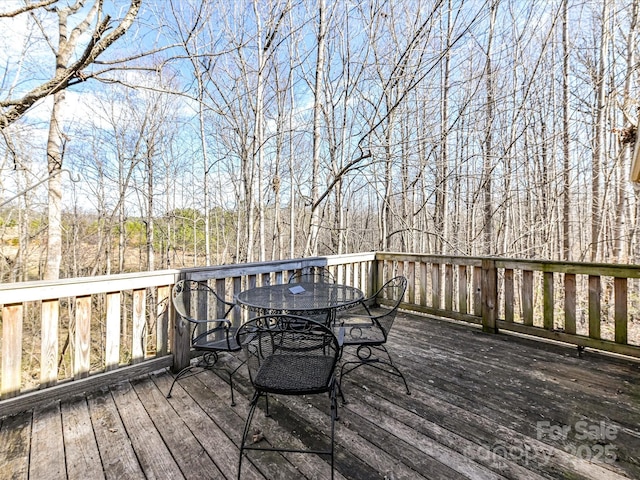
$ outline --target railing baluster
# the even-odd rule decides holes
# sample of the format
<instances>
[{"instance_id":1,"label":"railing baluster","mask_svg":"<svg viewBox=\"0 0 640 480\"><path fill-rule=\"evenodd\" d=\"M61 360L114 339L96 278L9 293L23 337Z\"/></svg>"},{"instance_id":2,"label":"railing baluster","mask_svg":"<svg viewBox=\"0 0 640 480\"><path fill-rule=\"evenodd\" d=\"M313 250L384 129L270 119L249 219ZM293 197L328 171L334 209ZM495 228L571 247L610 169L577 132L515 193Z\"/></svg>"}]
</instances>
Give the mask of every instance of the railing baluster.
<instances>
[{"instance_id":1,"label":"railing baluster","mask_svg":"<svg viewBox=\"0 0 640 480\"><path fill-rule=\"evenodd\" d=\"M58 378L58 350L59 344L58 337L59 315L59 299L53 300L43 300L41 308L41 354L40 377L40 387L46 387L56 385Z\"/></svg>"},{"instance_id":2,"label":"railing baluster","mask_svg":"<svg viewBox=\"0 0 640 480\"><path fill-rule=\"evenodd\" d=\"M445 303L444 308L446 310L453 311L453 266L449 263L445 265L445 295L444 293Z\"/></svg>"},{"instance_id":3,"label":"railing baluster","mask_svg":"<svg viewBox=\"0 0 640 480\"><path fill-rule=\"evenodd\" d=\"M615 328L615 342L621 344L627 344L628 338L627 339L628 332L627 328L628 310L627 302L628 282L626 278L620 278L616 277L614 280L615 296L615 312L614 316Z\"/></svg>"},{"instance_id":4,"label":"railing baluster","mask_svg":"<svg viewBox=\"0 0 640 480\"><path fill-rule=\"evenodd\" d=\"M441 291L440 279L441 275L440 264L436 263L432 263L431 268L432 298L431 303L433 308L439 309L441 304L440 303L441 295L440 291Z\"/></svg>"},{"instance_id":5,"label":"railing baluster","mask_svg":"<svg viewBox=\"0 0 640 480\"><path fill-rule=\"evenodd\" d=\"M515 303L514 288L514 273L513 269L505 269L504 274L504 298L505 320L506 322L513 323L514 321Z\"/></svg>"},{"instance_id":6,"label":"railing baluster","mask_svg":"<svg viewBox=\"0 0 640 480\"><path fill-rule=\"evenodd\" d=\"M589 338L601 339L601 277L596 275L589 275L589 298L588 302L589 308Z\"/></svg>"},{"instance_id":7,"label":"railing baluster","mask_svg":"<svg viewBox=\"0 0 640 480\"><path fill-rule=\"evenodd\" d=\"M106 294L106 318L105 351L105 369L108 371L116 369L120 362L120 349L121 327L121 292L111 292Z\"/></svg>"},{"instance_id":8,"label":"railing baluster","mask_svg":"<svg viewBox=\"0 0 640 480\"><path fill-rule=\"evenodd\" d=\"M421 261L419 265L420 277L420 288L419 292L420 300L420 306L427 306L427 293L428 289L427 268L427 262Z\"/></svg>"},{"instance_id":9,"label":"railing baluster","mask_svg":"<svg viewBox=\"0 0 640 480\"><path fill-rule=\"evenodd\" d=\"M543 272L543 327L548 330L553 330L554 326L554 279L553 272Z\"/></svg>"},{"instance_id":10,"label":"railing baluster","mask_svg":"<svg viewBox=\"0 0 640 480\"><path fill-rule=\"evenodd\" d=\"M479 266L473 266L473 275L472 279L473 285L473 314L478 317L481 317L482 313L482 268Z\"/></svg>"},{"instance_id":11,"label":"railing baluster","mask_svg":"<svg viewBox=\"0 0 640 480\"><path fill-rule=\"evenodd\" d=\"M533 271L527 270L522 271L522 284L521 288L523 321L524 325L532 326L534 322L533 321L534 316L533 315Z\"/></svg>"},{"instance_id":12,"label":"railing baluster","mask_svg":"<svg viewBox=\"0 0 640 480\"><path fill-rule=\"evenodd\" d=\"M495 261L491 259L482 259L482 266L482 326L484 332L494 333L497 332L496 322L497 314L497 274Z\"/></svg>"},{"instance_id":13,"label":"railing baluster","mask_svg":"<svg viewBox=\"0 0 640 480\"><path fill-rule=\"evenodd\" d=\"M168 352L168 336L171 305L171 291L169 286L159 286L157 292L156 319L156 355L166 355Z\"/></svg>"},{"instance_id":14,"label":"railing baluster","mask_svg":"<svg viewBox=\"0 0 640 480\"><path fill-rule=\"evenodd\" d=\"M0 388L0 398L5 399L19 395L21 387L22 361L23 316L24 308L22 304L13 304L11 305L4 305L2 312L2 380Z\"/></svg>"},{"instance_id":15,"label":"railing baluster","mask_svg":"<svg viewBox=\"0 0 640 480\"><path fill-rule=\"evenodd\" d=\"M145 312L146 312L146 290L142 289L136 289L133 293L133 303L132 322L133 332L132 339L133 343L132 348L132 363L138 363L145 359L147 348L147 336Z\"/></svg>"},{"instance_id":16,"label":"railing baluster","mask_svg":"<svg viewBox=\"0 0 640 480\"><path fill-rule=\"evenodd\" d=\"M74 375L74 379L84 378L89 376L90 368L91 334L91 296L83 296L75 298L75 339L74 362L73 369Z\"/></svg>"},{"instance_id":17,"label":"railing baluster","mask_svg":"<svg viewBox=\"0 0 640 480\"><path fill-rule=\"evenodd\" d=\"M565 300L564 305L565 323L564 328L566 333L573 335L576 333L576 274L566 273L564 277Z\"/></svg>"},{"instance_id":18,"label":"railing baluster","mask_svg":"<svg viewBox=\"0 0 640 480\"><path fill-rule=\"evenodd\" d=\"M408 288L407 290L408 298L405 300L410 303L415 303L415 262L413 261L408 262L406 278L408 279Z\"/></svg>"},{"instance_id":19,"label":"railing baluster","mask_svg":"<svg viewBox=\"0 0 640 480\"><path fill-rule=\"evenodd\" d=\"M469 300L468 291L468 282L469 282L467 270L467 265L460 265L458 268L458 308L461 314L468 314L468 304Z\"/></svg>"}]
</instances>

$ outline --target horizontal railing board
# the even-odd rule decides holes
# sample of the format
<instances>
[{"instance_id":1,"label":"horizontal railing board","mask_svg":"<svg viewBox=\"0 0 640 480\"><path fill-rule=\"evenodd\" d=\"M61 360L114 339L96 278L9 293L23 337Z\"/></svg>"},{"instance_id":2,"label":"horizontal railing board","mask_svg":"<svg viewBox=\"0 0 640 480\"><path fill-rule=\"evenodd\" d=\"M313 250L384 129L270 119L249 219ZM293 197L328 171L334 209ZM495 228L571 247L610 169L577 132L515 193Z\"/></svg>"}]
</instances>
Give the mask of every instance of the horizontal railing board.
<instances>
[{"instance_id":1,"label":"horizontal railing board","mask_svg":"<svg viewBox=\"0 0 640 480\"><path fill-rule=\"evenodd\" d=\"M395 252L376 252L376 260L402 261L444 264L462 265L471 266L480 266L484 257L460 257L443 255Z\"/></svg>"},{"instance_id":2,"label":"horizontal railing board","mask_svg":"<svg viewBox=\"0 0 640 480\"><path fill-rule=\"evenodd\" d=\"M146 288L169 285L175 283L181 272L180 270L159 270L161 271L146 272L65 279L61 279L57 281L35 281L0 285L0 305L63 298Z\"/></svg>"},{"instance_id":3,"label":"horizontal railing board","mask_svg":"<svg viewBox=\"0 0 640 480\"><path fill-rule=\"evenodd\" d=\"M442 309L419 305L406 303L401 303L400 308L411 312L415 312L430 315L435 317L444 318L461 321L468 323L480 325L482 322L482 318L471 314L462 313L453 311L449 311Z\"/></svg>"},{"instance_id":4,"label":"horizontal railing board","mask_svg":"<svg viewBox=\"0 0 640 480\"><path fill-rule=\"evenodd\" d=\"M640 345L619 344L609 340L601 339L595 339L580 335L574 334L570 334L557 330L548 330L541 327L531 326L499 320L497 322L500 329L525 334L529 336L542 338L552 340L581 347L586 347L627 356L640 357Z\"/></svg>"},{"instance_id":5,"label":"horizontal railing board","mask_svg":"<svg viewBox=\"0 0 640 480\"><path fill-rule=\"evenodd\" d=\"M576 274L618 277L633 278L640 278L640 265L605 264L597 263L562 262L558 261L544 261L507 259L495 258L497 268L508 268L520 270L529 270L545 272Z\"/></svg>"},{"instance_id":6,"label":"horizontal railing board","mask_svg":"<svg viewBox=\"0 0 640 480\"><path fill-rule=\"evenodd\" d=\"M185 276L193 280L199 281L222 278L228 278L241 277L249 275L256 275L269 274L284 271L292 271L312 266L327 266L342 265L348 263L355 263L375 260L375 253L366 253L362 254L340 255L320 257L308 257L304 258L265 262L256 262L243 264L223 265L209 267L189 268L180 270Z\"/></svg>"}]
</instances>

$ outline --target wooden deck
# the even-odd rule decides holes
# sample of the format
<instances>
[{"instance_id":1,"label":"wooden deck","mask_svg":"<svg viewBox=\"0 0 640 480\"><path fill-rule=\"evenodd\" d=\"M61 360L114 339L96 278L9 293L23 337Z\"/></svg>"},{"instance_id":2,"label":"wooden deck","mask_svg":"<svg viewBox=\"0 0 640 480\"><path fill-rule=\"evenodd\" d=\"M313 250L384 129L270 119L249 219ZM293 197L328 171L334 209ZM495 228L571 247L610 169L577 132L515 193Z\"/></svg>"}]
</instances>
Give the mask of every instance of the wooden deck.
<instances>
[{"instance_id":1,"label":"wooden deck","mask_svg":"<svg viewBox=\"0 0 640 480\"><path fill-rule=\"evenodd\" d=\"M351 374L342 383L349 402L340 409L340 419L336 427L336 479L525 479L548 478L595 479L640 478L640 363L585 351L579 356L576 349L507 335L487 335L473 327L401 313L392 331L391 350L408 379L413 394L407 396L398 380L365 368ZM165 399L172 377L165 371L88 395L3 419L0 428L0 478L38 479L235 478L238 458L238 445L251 391L244 367L236 375L236 407L231 408L228 384L218 375L208 372L180 380L171 399ZM328 429L328 399L322 398L289 398L271 402L273 416L267 420L259 413L256 419L267 442L289 442L293 445L325 443ZM250 452L243 465L243 479L269 479L330 478L327 459L312 455Z\"/></svg>"}]
</instances>

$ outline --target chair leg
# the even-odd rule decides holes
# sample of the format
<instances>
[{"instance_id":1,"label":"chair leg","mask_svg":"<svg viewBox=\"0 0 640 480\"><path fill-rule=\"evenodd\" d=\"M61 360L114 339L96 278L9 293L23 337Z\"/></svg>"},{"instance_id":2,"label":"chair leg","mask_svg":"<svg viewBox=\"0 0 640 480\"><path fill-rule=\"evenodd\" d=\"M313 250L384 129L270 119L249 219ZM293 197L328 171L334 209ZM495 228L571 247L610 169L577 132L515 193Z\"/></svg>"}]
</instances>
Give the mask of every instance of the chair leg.
<instances>
[{"instance_id":1,"label":"chair leg","mask_svg":"<svg viewBox=\"0 0 640 480\"><path fill-rule=\"evenodd\" d=\"M343 405L347 403L344 395L342 390L341 383L340 379L336 379L336 384L337 390L336 401L337 403L337 395L340 395ZM339 419L339 417L340 416L336 415L336 419Z\"/></svg>"},{"instance_id":2,"label":"chair leg","mask_svg":"<svg viewBox=\"0 0 640 480\"><path fill-rule=\"evenodd\" d=\"M331 444L330 448L331 464L331 479L334 480L334 458L335 448L334 444L335 434L335 423L338 418L338 409L337 394L336 390L340 388L339 382L336 382L330 393L330 398L331 406L330 404L331 414Z\"/></svg>"},{"instance_id":3,"label":"chair leg","mask_svg":"<svg viewBox=\"0 0 640 480\"><path fill-rule=\"evenodd\" d=\"M334 460L335 444L335 423L338 418L338 403L337 399L338 383L335 383L329 391L331 424L330 429L330 440L331 444L329 450L299 449L276 447L257 447L253 445L247 445L252 420L259 400L261 396L265 396L266 406L268 410L268 393L256 391L253 396L250 403L250 408L245 423L240 446L240 453L238 465L238 474L237 479L241 480L241 470L243 458L246 450L272 451L277 452L306 453L321 455L330 455L331 459L331 479L334 480L334 470L335 464Z\"/></svg>"},{"instance_id":4,"label":"chair leg","mask_svg":"<svg viewBox=\"0 0 640 480\"><path fill-rule=\"evenodd\" d=\"M380 345L379 349L385 352L390 362L381 362L391 367L402 380L405 386L406 391L407 395L411 395L411 393L406 380L403 374L394 363L390 354L384 345ZM394 374L391 371L390 373Z\"/></svg>"},{"instance_id":5,"label":"chair leg","mask_svg":"<svg viewBox=\"0 0 640 480\"><path fill-rule=\"evenodd\" d=\"M197 368L213 370L215 369L219 358L217 352L206 352L197 362L186 367L177 373L173 380L169 391L166 398L171 398L171 394L174 386L177 381L191 373ZM229 372L229 380L231 392L231 406L235 406L233 383L233 376L242 365L246 362L242 361L233 371Z\"/></svg>"},{"instance_id":6,"label":"chair leg","mask_svg":"<svg viewBox=\"0 0 640 480\"><path fill-rule=\"evenodd\" d=\"M259 399L261 395L257 390L253 396L250 403L250 407L245 424L241 441L239 458L238 467L237 479L240 480L241 478L241 469L244 453L246 441L248 436L251 422Z\"/></svg>"},{"instance_id":7,"label":"chair leg","mask_svg":"<svg viewBox=\"0 0 640 480\"><path fill-rule=\"evenodd\" d=\"M244 363L245 363L243 360L233 371L229 372L229 376L231 392L231 407L236 406L234 398L233 380L233 376Z\"/></svg>"},{"instance_id":8,"label":"chair leg","mask_svg":"<svg viewBox=\"0 0 640 480\"><path fill-rule=\"evenodd\" d=\"M174 386L177 381L181 378L192 372L195 368L201 368L196 364L192 365L190 365L184 368L177 373L173 380L169 391L167 395L166 394L166 398L171 398L171 394Z\"/></svg>"},{"instance_id":9,"label":"chair leg","mask_svg":"<svg viewBox=\"0 0 640 480\"><path fill-rule=\"evenodd\" d=\"M340 372L340 378L361 367L361 366L368 365L381 371L401 378L405 387L407 395L411 395L406 379L403 374L393 362L392 358L388 351L384 345L360 345L357 349L357 360L347 361L342 364ZM388 361L372 355L374 349L385 353L388 359ZM344 404L346 403L344 395L340 389L341 396ZM380 365L382 365L390 368L385 368ZM350 366L345 370L344 368Z\"/></svg>"}]
</instances>

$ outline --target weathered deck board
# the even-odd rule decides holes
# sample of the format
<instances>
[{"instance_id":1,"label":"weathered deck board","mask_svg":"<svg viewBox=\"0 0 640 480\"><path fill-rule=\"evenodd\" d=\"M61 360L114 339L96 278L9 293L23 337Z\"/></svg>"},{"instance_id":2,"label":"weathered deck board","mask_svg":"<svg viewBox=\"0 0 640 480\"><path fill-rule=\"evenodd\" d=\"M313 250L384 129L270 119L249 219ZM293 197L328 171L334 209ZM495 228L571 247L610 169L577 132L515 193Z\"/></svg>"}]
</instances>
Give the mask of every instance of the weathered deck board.
<instances>
[{"instance_id":1,"label":"weathered deck board","mask_svg":"<svg viewBox=\"0 0 640 480\"><path fill-rule=\"evenodd\" d=\"M67 471L68 479L81 480L89 478L97 480L105 478L87 404L86 402L77 401L70 403L62 403L61 407Z\"/></svg>"},{"instance_id":2,"label":"weathered deck board","mask_svg":"<svg viewBox=\"0 0 640 480\"><path fill-rule=\"evenodd\" d=\"M2 423L2 427L0 430L0 474L4 478L10 478L16 480L28 478L29 456L31 436L32 412L26 412L11 417L5 418Z\"/></svg>"},{"instance_id":3,"label":"weathered deck board","mask_svg":"<svg viewBox=\"0 0 640 480\"><path fill-rule=\"evenodd\" d=\"M60 405L56 404L49 407L39 408L34 411L31 435L31 445L29 463L29 478L39 478L58 479L65 478L66 472L64 445Z\"/></svg>"},{"instance_id":4,"label":"weathered deck board","mask_svg":"<svg viewBox=\"0 0 640 480\"><path fill-rule=\"evenodd\" d=\"M105 475L108 480L115 480L125 478L137 480L145 478L130 440L120 417L114 401L108 390L102 393L98 393L88 396L88 402L92 424L95 434Z\"/></svg>"},{"instance_id":5,"label":"weathered deck board","mask_svg":"<svg viewBox=\"0 0 640 480\"><path fill-rule=\"evenodd\" d=\"M336 427L336 479L598 479L640 478L640 362L587 352L579 356L576 349L509 335L484 334L477 328L416 316L400 315L390 337L390 353L407 377L412 394L407 396L399 379L364 367L348 375L342 383L348 402L339 409L340 418ZM237 406L231 407L227 377L206 372L179 380L170 399L165 397L173 377L165 371L106 388L85 398L65 400L47 407L3 419L0 428L0 478L178 478L232 479L237 475L238 447L252 389L243 367L235 378ZM264 433L266 442L318 448L327 444L329 428L328 397L272 398L268 419L259 408L253 425ZM243 479L324 479L330 476L328 460L322 456L251 451L243 463ZM582 438L580 427L595 429L605 438ZM571 429L563 435L553 435L561 427ZM233 357L226 360L232 368L240 361ZM615 430L599 431L601 425Z\"/></svg>"},{"instance_id":6,"label":"weathered deck board","mask_svg":"<svg viewBox=\"0 0 640 480\"><path fill-rule=\"evenodd\" d=\"M150 416L154 409L148 410L148 406L139 398L129 382L125 382L111 389L118 411L138 459L145 474L148 479L182 478L182 473L176 460L169 450L162 437Z\"/></svg>"}]
</instances>

